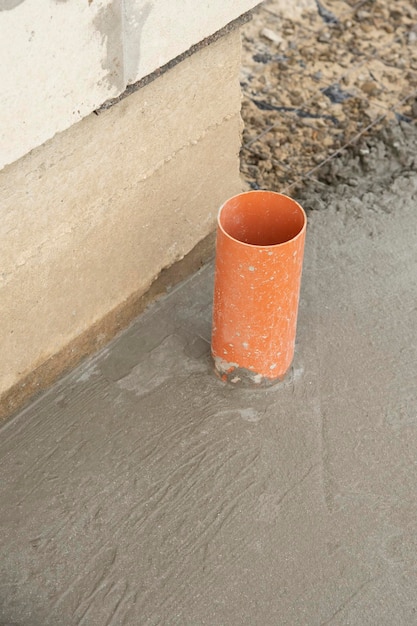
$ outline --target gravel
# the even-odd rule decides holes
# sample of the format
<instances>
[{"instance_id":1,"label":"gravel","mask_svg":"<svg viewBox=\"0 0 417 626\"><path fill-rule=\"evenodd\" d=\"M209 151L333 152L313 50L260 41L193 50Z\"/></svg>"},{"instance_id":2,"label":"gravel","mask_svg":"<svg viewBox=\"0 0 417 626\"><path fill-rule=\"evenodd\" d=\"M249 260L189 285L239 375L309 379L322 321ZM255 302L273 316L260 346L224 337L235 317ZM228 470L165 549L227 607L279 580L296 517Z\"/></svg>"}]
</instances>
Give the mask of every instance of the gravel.
<instances>
[{"instance_id":1,"label":"gravel","mask_svg":"<svg viewBox=\"0 0 417 626\"><path fill-rule=\"evenodd\" d=\"M299 186L312 168L317 177L317 167L370 127L365 137L371 136L390 124L400 124L403 133L403 124L415 127L417 115L417 2L409 0L397 0L394 8L389 0L371 0L353 3L344 0L304 1L297 12L293 6L290 20L281 0L270 0L263 3L255 13L252 21L245 26L243 36L244 53L241 82L244 96L242 108L244 127L241 161L242 174L249 187L288 191Z\"/></svg>"}]
</instances>

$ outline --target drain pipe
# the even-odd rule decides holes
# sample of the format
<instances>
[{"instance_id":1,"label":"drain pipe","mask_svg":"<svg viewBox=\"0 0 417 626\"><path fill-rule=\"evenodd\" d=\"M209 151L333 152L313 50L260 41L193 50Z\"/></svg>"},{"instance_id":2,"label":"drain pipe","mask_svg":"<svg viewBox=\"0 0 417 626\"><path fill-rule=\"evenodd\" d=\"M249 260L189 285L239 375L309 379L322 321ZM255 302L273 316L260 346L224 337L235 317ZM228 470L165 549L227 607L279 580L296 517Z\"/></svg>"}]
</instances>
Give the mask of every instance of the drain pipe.
<instances>
[{"instance_id":1,"label":"drain pipe","mask_svg":"<svg viewBox=\"0 0 417 626\"><path fill-rule=\"evenodd\" d=\"M306 228L306 214L297 202L285 195L268 191L250 191L233 196L219 210L217 230L213 315L211 350L216 374L223 380L234 383L245 382L260 385L266 385L282 380L290 368L294 353L296 328Z\"/></svg>"}]
</instances>

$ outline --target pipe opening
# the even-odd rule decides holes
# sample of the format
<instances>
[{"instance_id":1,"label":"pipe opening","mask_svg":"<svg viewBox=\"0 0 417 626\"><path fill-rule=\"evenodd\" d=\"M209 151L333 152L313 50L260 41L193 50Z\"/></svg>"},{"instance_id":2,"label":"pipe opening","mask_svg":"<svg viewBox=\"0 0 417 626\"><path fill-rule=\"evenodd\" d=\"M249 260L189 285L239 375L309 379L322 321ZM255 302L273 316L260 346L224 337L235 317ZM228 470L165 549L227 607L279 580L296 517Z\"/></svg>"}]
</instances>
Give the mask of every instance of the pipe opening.
<instances>
[{"instance_id":1,"label":"pipe opening","mask_svg":"<svg viewBox=\"0 0 417 626\"><path fill-rule=\"evenodd\" d=\"M306 216L300 205L292 199L281 194L267 191L251 191L232 197L220 209L218 220L219 226L229 237L246 244L256 246L271 246L283 244L293 239L302 232L306 222Z\"/></svg>"}]
</instances>

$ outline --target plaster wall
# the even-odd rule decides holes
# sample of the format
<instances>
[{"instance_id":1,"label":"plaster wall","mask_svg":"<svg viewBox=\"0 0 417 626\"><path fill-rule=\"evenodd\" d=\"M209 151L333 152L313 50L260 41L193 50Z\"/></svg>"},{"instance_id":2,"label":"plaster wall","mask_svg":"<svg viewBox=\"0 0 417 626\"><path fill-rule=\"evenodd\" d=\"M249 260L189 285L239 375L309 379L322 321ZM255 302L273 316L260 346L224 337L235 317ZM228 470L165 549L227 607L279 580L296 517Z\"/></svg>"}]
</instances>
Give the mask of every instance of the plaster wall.
<instances>
[{"instance_id":1,"label":"plaster wall","mask_svg":"<svg viewBox=\"0 0 417 626\"><path fill-rule=\"evenodd\" d=\"M16 160L100 107L104 102L121 94L129 84L134 83L170 61L258 4L259 0L234 0L230 2L215 0L200 2L193 0L45 0L0 0L0 78L2 93L0 108L0 168Z\"/></svg>"}]
</instances>

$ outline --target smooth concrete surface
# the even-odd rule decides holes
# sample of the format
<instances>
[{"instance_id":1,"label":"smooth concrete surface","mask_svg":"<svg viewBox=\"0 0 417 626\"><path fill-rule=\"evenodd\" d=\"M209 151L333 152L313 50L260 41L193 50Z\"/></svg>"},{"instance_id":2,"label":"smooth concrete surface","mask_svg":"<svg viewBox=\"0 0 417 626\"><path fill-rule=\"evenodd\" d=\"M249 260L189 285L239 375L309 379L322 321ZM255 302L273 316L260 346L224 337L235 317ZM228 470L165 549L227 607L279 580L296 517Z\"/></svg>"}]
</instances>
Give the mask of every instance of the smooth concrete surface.
<instances>
[{"instance_id":1,"label":"smooth concrete surface","mask_svg":"<svg viewBox=\"0 0 417 626\"><path fill-rule=\"evenodd\" d=\"M96 335L100 335L99 321L136 294L143 294L160 271L185 255L214 228L217 209L224 198L242 190L238 158L241 134L239 70L240 66L240 33L235 31L186 59L161 77L99 115L91 115L12 165L0 172L1 219L0 224L1 271L0 276L0 342L2 349L0 364L0 397L16 385L23 393L27 388L19 383L89 329ZM80 346L79 359L86 354Z\"/></svg>"},{"instance_id":2,"label":"smooth concrete surface","mask_svg":"<svg viewBox=\"0 0 417 626\"><path fill-rule=\"evenodd\" d=\"M0 78L2 97L0 101L0 168L15 161L54 136L90 114L108 100L120 95L129 85L138 81L221 29L258 4L260 0L245 0L198 2L194 0L0 0Z\"/></svg>"},{"instance_id":3,"label":"smooth concrete surface","mask_svg":"<svg viewBox=\"0 0 417 626\"><path fill-rule=\"evenodd\" d=\"M393 153L407 159L407 148L387 150L378 145L371 148L366 173L355 184L320 185L304 201L321 207L309 213L295 360L287 381L275 387L257 390L224 384L214 376L209 352L213 269L208 265L152 307L100 354L73 372L22 413L4 425L0 434L0 624L11 626L207 625L211 626L296 625L409 626L417 622L417 399L416 308L417 274L416 222L417 180L415 166L391 168ZM350 164L340 160L339 173L351 177L360 167L356 156ZM385 173L377 174L370 159L378 160ZM410 160L416 151L409 146Z\"/></svg>"}]
</instances>

